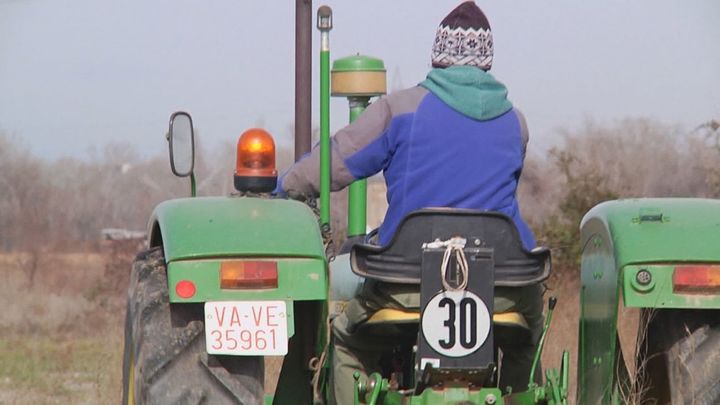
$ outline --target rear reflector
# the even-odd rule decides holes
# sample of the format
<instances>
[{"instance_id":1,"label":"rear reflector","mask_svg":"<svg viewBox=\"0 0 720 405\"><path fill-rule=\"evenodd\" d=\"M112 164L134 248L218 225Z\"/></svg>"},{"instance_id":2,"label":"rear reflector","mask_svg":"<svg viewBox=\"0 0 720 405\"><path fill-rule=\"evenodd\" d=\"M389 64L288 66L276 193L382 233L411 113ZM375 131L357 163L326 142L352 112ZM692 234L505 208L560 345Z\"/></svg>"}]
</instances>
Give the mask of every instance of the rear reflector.
<instances>
[{"instance_id":1,"label":"rear reflector","mask_svg":"<svg viewBox=\"0 0 720 405\"><path fill-rule=\"evenodd\" d=\"M180 280L176 285L176 294L181 298L187 299L193 297L196 291L196 288L193 282L188 280Z\"/></svg>"},{"instance_id":2,"label":"rear reflector","mask_svg":"<svg viewBox=\"0 0 720 405\"><path fill-rule=\"evenodd\" d=\"M277 263L273 261L223 261L220 266L221 274L221 288L226 289L246 289L269 288L277 288L278 284L278 280Z\"/></svg>"},{"instance_id":3,"label":"rear reflector","mask_svg":"<svg viewBox=\"0 0 720 405\"><path fill-rule=\"evenodd\" d=\"M684 265L675 267L673 275L673 292L696 293L715 293L720 292L720 265Z\"/></svg>"}]
</instances>

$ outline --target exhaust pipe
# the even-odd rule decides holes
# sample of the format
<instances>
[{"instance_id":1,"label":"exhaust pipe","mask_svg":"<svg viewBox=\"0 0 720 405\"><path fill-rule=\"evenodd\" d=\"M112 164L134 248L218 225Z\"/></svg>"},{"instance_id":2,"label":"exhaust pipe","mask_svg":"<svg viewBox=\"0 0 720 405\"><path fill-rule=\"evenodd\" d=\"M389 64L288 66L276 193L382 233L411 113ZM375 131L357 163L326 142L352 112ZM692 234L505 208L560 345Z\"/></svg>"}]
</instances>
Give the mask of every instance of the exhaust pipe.
<instances>
[{"instance_id":1,"label":"exhaust pipe","mask_svg":"<svg viewBox=\"0 0 720 405\"><path fill-rule=\"evenodd\" d=\"M312 62L312 0L296 0L295 23L295 96L294 157L296 161L311 150L311 109L312 105L311 94L312 78L311 74Z\"/></svg>"}]
</instances>

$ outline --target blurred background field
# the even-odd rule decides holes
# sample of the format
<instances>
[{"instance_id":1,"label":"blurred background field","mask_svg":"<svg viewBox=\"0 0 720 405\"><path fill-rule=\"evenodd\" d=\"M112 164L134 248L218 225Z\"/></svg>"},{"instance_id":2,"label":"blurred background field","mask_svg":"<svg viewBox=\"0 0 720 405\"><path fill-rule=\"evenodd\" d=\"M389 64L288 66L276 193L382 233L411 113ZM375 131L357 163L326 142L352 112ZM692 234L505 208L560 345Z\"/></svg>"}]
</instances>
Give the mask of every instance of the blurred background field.
<instances>
[{"instance_id":1,"label":"blurred background field","mask_svg":"<svg viewBox=\"0 0 720 405\"><path fill-rule=\"evenodd\" d=\"M142 159L138 150L127 144L112 145L93 159L82 161L67 159L48 161L34 156L20 139L0 134L0 184L4 187L0 197L0 282L5 288L0 300L0 404L96 404L117 403L120 399L124 309L127 283L131 261L142 244L138 241L102 241L103 229L114 228L142 231L154 205L163 200L188 195L188 184L171 176L164 153ZM563 349L570 350L574 374L579 296L578 261L580 252L578 226L583 214L600 201L617 198L682 196L720 198L720 158L718 122L711 121L690 132L649 119L628 119L607 126L588 123L579 128L564 130L564 141L544 155L529 151L519 193L522 207L540 242L553 250L554 274L547 284L549 293L560 299L543 359L544 367L557 367ZM232 191L233 145L208 151L200 142L197 167L200 195L226 195ZM369 223L376 225L382 220L386 205L381 177L370 181ZM341 192L334 197L333 232L339 244L345 226L343 213L344 196ZM268 389L272 387L278 364L276 359L267 365ZM280 168L288 166L290 151L280 150Z\"/></svg>"},{"instance_id":2,"label":"blurred background field","mask_svg":"<svg viewBox=\"0 0 720 405\"><path fill-rule=\"evenodd\" d=\"M125 304L124 286L129 262L122 262L123 271L111 274L118 257L101 251L96 253L43 253L38 258L30 254L20 253L0 255L0 278L5 291L0 298L0 353L0 404L79 404L118 403L121 384L122 328Z\"/></svg>"}]
</instances>

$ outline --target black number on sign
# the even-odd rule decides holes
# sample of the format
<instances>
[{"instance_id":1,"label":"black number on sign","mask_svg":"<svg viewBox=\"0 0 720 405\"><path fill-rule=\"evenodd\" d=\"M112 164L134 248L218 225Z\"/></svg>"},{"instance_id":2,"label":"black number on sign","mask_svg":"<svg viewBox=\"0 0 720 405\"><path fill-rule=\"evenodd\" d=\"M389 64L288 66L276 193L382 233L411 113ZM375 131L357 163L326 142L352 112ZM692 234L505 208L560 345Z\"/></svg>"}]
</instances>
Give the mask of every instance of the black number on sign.
<instances>
[{"instance_id":1,"label":"black number on sign","mask_svg":"<svg viewBox=\"0 0 720 405\"><path fill-rule=\"evenodd\" d=\"M459 330L459 342L462 347L466 349L471 349L475 347L477 343L477 316L478 310L476 301L467 297L462 299L459 303L459 320L456 316L456 305L455 301L447 297L440 300L438 304L439 308L448 307L448 316L443 325L448 329L447 338L439 341L439 345L444 349L449 349L453 348L458 340L458 328ZM459 321L459 329L456 325L456 321Z\"/></svg>"},{"instance_id":2,"label":"black number on sign","mask_svg":"<svg viewBox=\"0 0 720 405\"><path fill-rule=\"evenodd\" d=\"M455 320L455 303L452 299L445 297L437 304L441 308L447 306L448 308L448 318L443 325L448 328L448 338L445 340L439 340L439 346L445 349L449 349L455 346L456 335Z\"/></svg>"},{"instance_id":3,"label":"black number on sign","mask_svg":"<svg viewBox=\"0 0 720 405\"><path fill-rule=\"evenodd\" d=\"M477 303L473 300L467 297L460 300L460 342L461 346L467 349L473 348L477 342ZM468 316L469 318L470 326L469 337L467 333Z\"/></svg>"}]
</instances>

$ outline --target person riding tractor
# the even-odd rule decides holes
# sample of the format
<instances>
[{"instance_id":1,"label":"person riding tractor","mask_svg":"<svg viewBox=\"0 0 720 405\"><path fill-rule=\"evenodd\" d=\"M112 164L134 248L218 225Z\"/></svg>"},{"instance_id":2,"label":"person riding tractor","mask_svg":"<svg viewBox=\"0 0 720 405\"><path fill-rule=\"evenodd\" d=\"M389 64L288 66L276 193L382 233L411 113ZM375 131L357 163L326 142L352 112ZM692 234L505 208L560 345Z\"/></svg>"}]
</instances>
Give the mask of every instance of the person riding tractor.
<instances>
[{"instance_id":1,"label":"person riding tractor","mask_svg":"<svg viewBox=\"0 0 720 405\"><path fill-rule=\"evenodd\" d=\"M494 49L491 29L487 17L473 1L466 1L453 10L439 24L432 50L432 69L419 85L392 93L375 101L354 122L340 130L332 138L332 191L341 190L355 181L383 172L387 187L388 210L374 242L384 246L389 243L402 219L411 212L428 207L460 208L500 212L513 219L526 250L532 250L537 244L532 232L521 216L516 194L528 140L528 129L523 115L507 98L507 88L488 72L492 66ZM353 372L360 371L364 376L378 369L379 354L392 348L393 338L386 336L370 336L359 327L375 312L386 307L418 309L420 296L417 285L392 284L374 280L366 280L361 290L333 322L332 328L334 343L333 370L334 394L338 404L353 403ZM495 312L517 311L523 314L531 332L531 340L526 344L504 351L499 387L520 391L526 389L543 323L541 284L517 288L495 287ZM320 149L316 147L281 176L276 193L282 195L318 196ZM506 342L497 343L501 350Z\"/></svg>"}]
</instances>

